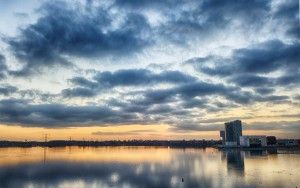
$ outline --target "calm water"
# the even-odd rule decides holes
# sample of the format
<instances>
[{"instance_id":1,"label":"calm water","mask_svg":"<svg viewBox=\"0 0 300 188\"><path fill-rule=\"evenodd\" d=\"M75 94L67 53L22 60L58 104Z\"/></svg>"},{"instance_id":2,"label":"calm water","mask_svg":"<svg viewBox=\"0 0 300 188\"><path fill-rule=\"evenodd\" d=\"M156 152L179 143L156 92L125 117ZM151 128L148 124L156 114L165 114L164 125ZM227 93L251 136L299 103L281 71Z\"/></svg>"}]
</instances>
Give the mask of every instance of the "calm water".
<instances>
[{"instance_id":1,"label":"calm water","mask_svg":"<svg viewBox=\"0 0 300 188\"><path fill-rule=\"evenodd\" d=\"M213 149L176 149L144 147L113 147L91 148L68 147L66 148L0 148L0 187L27 188L59 187L63 188L82 187L152 187L203 187L207 188L212 187L300 187L300 154L269 154L266 152L240 152L236 151L226 152L220 151Z\"/></svg>"}]
</instances>

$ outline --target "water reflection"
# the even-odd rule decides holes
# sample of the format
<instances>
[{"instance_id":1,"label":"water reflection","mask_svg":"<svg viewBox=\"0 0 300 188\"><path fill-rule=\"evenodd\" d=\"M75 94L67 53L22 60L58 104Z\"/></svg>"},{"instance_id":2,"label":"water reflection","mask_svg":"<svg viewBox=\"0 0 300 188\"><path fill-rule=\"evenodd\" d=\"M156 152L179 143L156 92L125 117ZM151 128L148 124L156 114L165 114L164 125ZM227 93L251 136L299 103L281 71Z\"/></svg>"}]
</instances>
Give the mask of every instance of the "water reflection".
<instances>
[{"instance_id":1,"label":"water reflection","mask_svg":"<svg viewBox=\"0 0 300 188\"><path fill-rule=\"evenodd\" d=\"M244 153L238 150L228 150L230 151L225 151L226 155L227 163L227 168L229 172L233 172L239 175L243 176L244 174Z\"/></svg>"},{"instance_id":2,"label":"water reflection","mask_svg":"<svg viewBox=\"0 0 300 188\"><path fill-rule=\"evenodd\" d=\"M248 155L253 156L267 156L267 151L265 150L251 150L247 152L250 154Z\"/></svg>"},{"instance_id":3,"label":"water reflection","mask_svg":"<svg viewBox=\"0 0 300 188\"><path fill-rule=\"evenodd\" d=\"M223 160L226 159L227 164L227 168L228 172L232 172L238 175L239 175L243 176L244 174L245 169L244 158L247 157L266 157L273 154L273 155L278 153L276 148L271 148L266 150L264 149L258 149L248 150L244 151L236 149L229 150L225 150L221 153L223 153Z\"/></svg>"},{"instance_id":4,"label":"water reflection","mask_svg":"<svg viewBox=\"0 0 300 188\"><path fill-rule=\"evenodd\" d=\"M35 148L19 149L21 148L0 149L0 187L21 187L31 188L40 187L209 187L285 187L285 182L296 187L299 182L296 177L299 175L300 165L298 155L284 155L276 158L266 159L271 163L276 164L278 168L275 173L268 172L269 164L265 162L261 162L261 158L257 156L252 156L249 152L233 151L227 151L223 152L213 149L184 149L153 148L131 147L83 148L72 147L73 148ZM279 174L280 169L289 169L293 175ZM291 163L282 163L281 158L286 162L288 158ZM276 177L281 177L282 181L276 182Z\"/></svg>"}]
</instances>

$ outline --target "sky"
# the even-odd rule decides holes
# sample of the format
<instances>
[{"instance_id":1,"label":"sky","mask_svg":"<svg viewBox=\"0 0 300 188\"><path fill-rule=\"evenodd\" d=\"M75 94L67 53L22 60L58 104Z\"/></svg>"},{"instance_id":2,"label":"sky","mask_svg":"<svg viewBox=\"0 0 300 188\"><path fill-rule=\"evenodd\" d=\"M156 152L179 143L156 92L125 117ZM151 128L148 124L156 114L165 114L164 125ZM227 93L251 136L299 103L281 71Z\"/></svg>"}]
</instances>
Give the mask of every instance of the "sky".
<instances>
[{"instance_id":1,"label":"sky","mask_svg":"<svg viewBox=\"0 0 300 188\"><path fill-rule=\"evenodd\" d=\"M0 139L13 140L42 140L46 133L50 139L82 139L99 140L122 139L219 139L218 131L224 129L224 122L238 119L242 120L244 134L253 134L274 135L280 138L300 138L300 39L299 0L191 0L110 0L106 1L80 0L65 1L35 0L0 0Z\"/></svg>"}]
</instances>

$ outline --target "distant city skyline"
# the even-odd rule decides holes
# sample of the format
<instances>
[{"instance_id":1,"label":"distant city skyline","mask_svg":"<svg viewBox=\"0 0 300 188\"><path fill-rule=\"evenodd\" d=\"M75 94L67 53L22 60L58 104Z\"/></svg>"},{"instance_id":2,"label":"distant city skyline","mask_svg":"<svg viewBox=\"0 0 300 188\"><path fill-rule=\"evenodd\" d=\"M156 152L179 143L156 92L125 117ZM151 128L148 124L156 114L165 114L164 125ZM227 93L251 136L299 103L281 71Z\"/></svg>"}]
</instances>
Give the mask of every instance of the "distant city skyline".
<instances>
[{"instance_id":1,"label":"distant city skyline","mask_svg":"<svg viewBox=\"0 0 300 188\"><path fill-rule=\"evenodd\" d=\"M140 1L124 0L93 1L89 0L61 0L55 1L41 0L12 0L0 1L0 140L43 140L46 133L50 139L77 139L98 140L151 139L219 139L219 131L224 129L224 122L240 119L243 123L243 134L264 135L273 135L279 138L300 138L300 43L299 0L226 1L208 0L191 0L187 1L165 0Z\"/></svg>"}]
</instances>

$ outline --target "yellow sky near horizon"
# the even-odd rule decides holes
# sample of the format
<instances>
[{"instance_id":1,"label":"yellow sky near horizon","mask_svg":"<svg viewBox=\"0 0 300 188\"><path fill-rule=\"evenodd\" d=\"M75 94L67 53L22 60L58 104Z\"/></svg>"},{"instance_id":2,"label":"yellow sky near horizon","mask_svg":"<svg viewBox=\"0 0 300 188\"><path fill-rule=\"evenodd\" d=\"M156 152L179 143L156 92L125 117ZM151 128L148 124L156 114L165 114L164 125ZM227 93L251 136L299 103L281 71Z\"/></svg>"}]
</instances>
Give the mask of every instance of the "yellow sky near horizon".
<instances>
[{"instance_id":1,"label":"yellow sky near horizon","mask_svg":"<svg viewBox=\"0 0 300 188\"><path fill-rule=\"evenodd\" d=\"M127 140L138 139L153 140L151 139L163 140L186 139L186 140L197 139L219 139L219 131L212 131L182 130L178 131L174 130L174 126L163 124L117 125L106 126L96 125L90 125L86 126L80 125L73 127L64 127L54 126L53 128L35 127L16 125L5 125L0 123L0 140L16 140L20 141L29 140L35 140L39 141L44 140L46 133L49 140L57 140L55 139L67 140L71 139L75 140ZM246 106L210 114L207 114L205 119L208 120L214 121L214 124L209 123L199 124L199 127L208 126L212 125L216 124L220 125L220 129L222 129L225 118L234 120L234 117L241 117L244 129L243 134L246 135L273 135L279 138L300 138L299 133L288 130L278 129L278 123L283 122L298 122L299 120L300 109L297 107L292 107L286 104L266 105L268 104L258 104L256 105ZM253 129L258 129L259 122L271 124L270 129L264 128L261 130L246 130L245 125L249 129L253 124L257 127Z\"/></svg>"},{"instance_id":2,"label":"yellow sky near horizon","mask_svg":"<svg viewBox=\"0 0 300 188\"><path fill-rule=\"evenodd\" d=\"M60 128L54 129L34 127L8 126L6 125L0 125L0 140L12 140L21 141L28 140L43 141L45 138L46 133L48 140L69 140L70 138L73 140L124 140L140 139L151 140L153 139L158 140L169 140L184 139L188 140L195 139L219 139L219 131L195 131L177 132L173 132L169 130L170 126L166 125L128 125L110 126L102 127L98 126L86 127L80 127ZM298 138L297 133L293 134L288 133L278 130L274 130L270 131L266 130L244 130L243 133L245 135L254 135L252 134L261 135L274 135L280 138Z\"/></svg>"}]
</instances>

